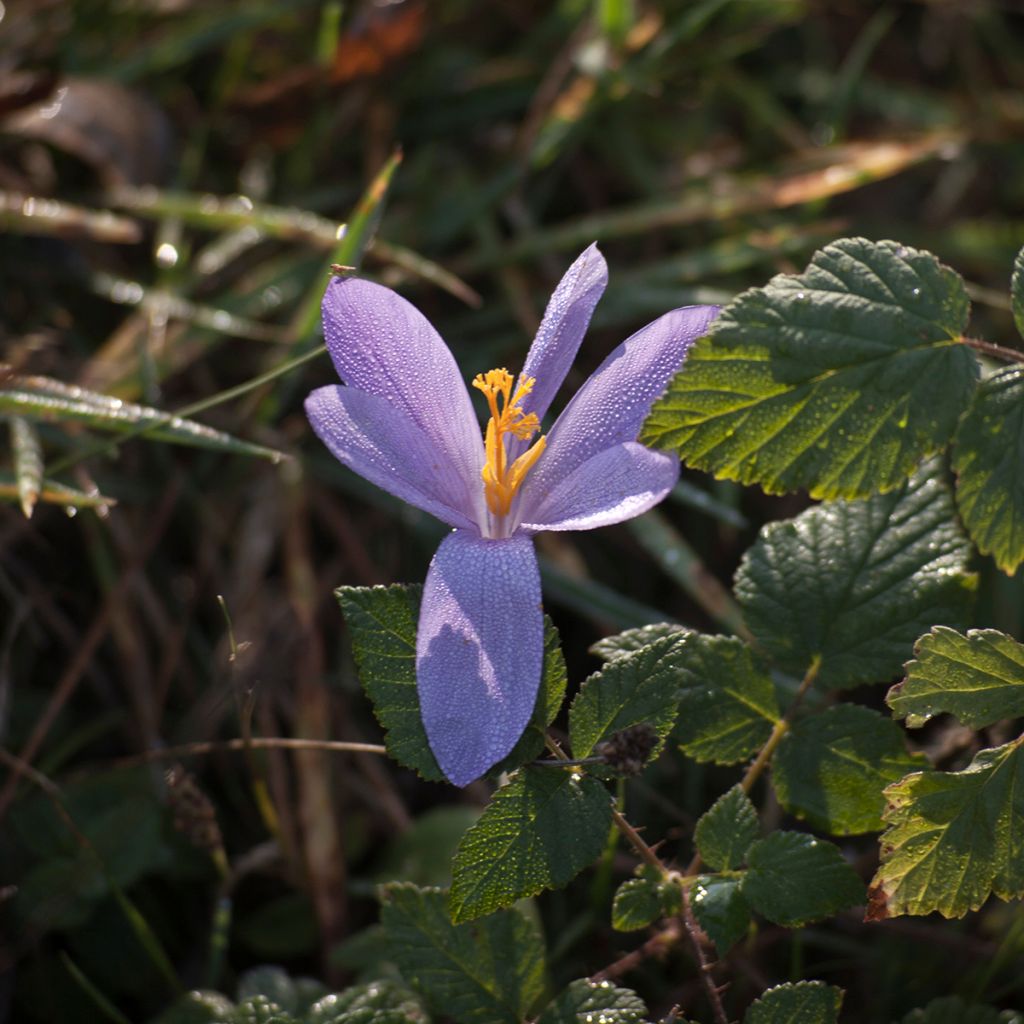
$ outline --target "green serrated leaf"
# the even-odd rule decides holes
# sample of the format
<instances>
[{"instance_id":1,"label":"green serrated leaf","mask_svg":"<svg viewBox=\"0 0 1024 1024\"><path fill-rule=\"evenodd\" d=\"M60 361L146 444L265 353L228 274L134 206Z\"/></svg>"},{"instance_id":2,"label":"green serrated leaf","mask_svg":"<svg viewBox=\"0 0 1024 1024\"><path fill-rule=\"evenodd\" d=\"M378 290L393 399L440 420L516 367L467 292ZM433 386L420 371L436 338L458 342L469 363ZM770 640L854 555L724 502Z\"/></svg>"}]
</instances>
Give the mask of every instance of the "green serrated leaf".
<instances>
[{"instance_id":1,"label":"green serrated leaf","mask_svg":"<svg viewBox=\"0 0 1024 1024\"><path fill-rule=\"evenodd\" d=\"M756 809L744 791L737 785L720 797L698 821L695 829L694 840L702 860L711 868L719 870L739 867L743 863L747 850L759 835L759 823Z\"/></svg>"},{"instance_id":2,"label":"green serrated leaf","mask_svg":"<svg viewBox=\"0 0 1024 1024\"><path fill-rule=\"evenodd\" d=\"M195 990L182 995L169 1007L148 1023L151 1024L220 1024L229 1019L235 1008L233 1002L219 992L203 990Z\"/></svg>"},{"instance_id":3,"label":"green serrated leaf","mask_svg":"<svg viewBox=\"0 0 1024 1024\"><path fill-rule=\"evenodd\" d=\"M692 632L683 626L673 623L656 623L628 629L618 634L606 637L596 642L589 648L589 652L607 663L646 647L658 640L671 636Z\"/></svg>"},{"instance_id":4,"label":"green serrated leaf","mask_svg":"<svg viewBox=\"0 0 1024 1024\"><path fill-rule=\"evenodd\" d=\"M879 830L883 827L881 814L885 806L884 788L910 772L928 767L924 755L908 753L902 730L889 719L870 709L852 704L841 704L800 720L781 741L772 760L772 782L780 803L791 813L806 820L814 827L835 835L850 835Z\"/></svg>"},{"instance_id":5,"label":"green serrated leaf","mask_svg":"<svg viewBox=\"0 0 1024 1024\"><path fill-rule=\"evenodd\" d=\"M799 927L813 921L821 920L864 900L864 885L833 844L802 833L779 831L752 845L747 855L748 869L743 878L743 893L752 907L770 921L788 927Z\"/></svg>"},{"instance_id":6,"label":"green serrated leaf","mask_svg":"<svg viewBox=\"0 0 1024 1024\"><path fill-rule=\"evenodd\" d=\"M457 850L453 864L453 883L448 901L453 923L472 920L547 889L562 887L599 856L605 847L612 819L610 797L600 781L567 769L526 767L499 790L476 823L467 831Z\"/></svg>"},{"instance_id":7,"label":"green serrated leaf","mask_svg":"<svg viewBox=\"0 0 1024 1024\"><path fill-rule=\"evenodd\" d=\"M964 771L915 773L885 789L889 803L883 818L889 826L881 838L881 864L870 887L868 917L872 921L903 914L925 914L936 911L947 917L959 917L981 906L992 892L1007 901L1024 895L1024 737L998 748L981 750Z\"/></svg>"},{"instance_id":8,"label":"green serrated leaf","mask_svg":"<svg viewBox=\"0 0 1024 1024\"><path fill-rule=\"evenodd\" d=\"M342 587L335 591L352 637L353 652L361 683L373 705L375 715L385 732L385 743L391 757L400 764L415 771L425 780L442 782L445 778L432 754L422 722L416 684L416 638L421 586L392 585L387 587Z\"/></svg>"},{"instance_id":9,"label":"green serrated leaf","mask_svg":"<svg viewBox=\"0 0 1024 1024\"><path fill-rule=\"evenodd\" d=\"M282 452L238 439L226 433L177 415L126 401L48 378L13 375L6 379L0 390L0 415L4 414L49 422L74 422L121 433L143 432L148 440L187 445L229 453L262 457L276 462L285 457Z\"/></svg>"},{"instance_id":10,"label":"green serrated leaf","mask_svg":"<svg viewBox=\"0 0 1024 1024\"><path fill-rule=\"evenodd\" d=\"M569 719L571 746L574 757L582 759L591 755L597 745L615 733L639 723L648 723L662 740L670 731L677 712L678 683L678 654L686 634L669 634L634 652L617 657L585 681L570 708ZM651 756L660 750L661 742Z\"/></svg>"},{"instance_id":11,"label":"green serrated leaf","mask_svg":"<svg viewBox=\"0 0 1024 1024\"><path fill-rule=\"evenodd\" d=\"M536 1024L594 1024L595 1020L606 1024L640 1024L647 1019L647 1010L642 1000L631 990L615 986L609 981L594 982L588 979L579 979L571 983L545 1010Z\"/></svg>"},{"instance_id":12,"label":"green serrated leaf","mask_svg":"<svg viewBox=\"0 0 1024 1024\"><path fill-rule=\"evenodd\" d=\"M382 919L389 948L404 979L422 994L431 1013L457 1020L462 1024L520 1024L543 991L545 968L544 942L537 924L517 909L503 910L469 924L455 925L449 920L446 896L442 890L417 888L407 884L396 884L382 888Z\"/></svg>"},{"instance_id":13,"label":"green serrated leaf","mask_svg":"<svg viewBox=\"0 0 1024 1024\"><path fill-rule=\"evenodd\" d=\"M225 1020L223 1024L298 1024L297 1019L272 1000L261 994L250 997L238 1003Z\"/></svg>"},{"instance_id":14,"label":"green serrated leaf","mask_svg":"<svg viewBox=\"0 0 1024 1024\"><path fill-rule=\"evenodd\" d=\"M1016 255L1011 281L1011 302L1014 319L1019 333L1024 337L1024 247Z\"/></svg>"},{"instance_id":15,"label":"green serrated leaf","mask_svg":"<svg viewBox=\"0 0 1024 1024\"><path fill-rule=\"evenodd\" d=\"M999 568L1012 575L1024 560L1024 365L1014 365L1003 369L983 381L956 433L952 464L957 475L956 492L957 505L967 531L982 553L992 555Z\"/></svg>"},{"instance_id":16,"label":"green serrated leaf","mask_svg":"<svg viewBox=\"0 0 1024 1024\"><path fill-rule=\"evenodd\" d=\"M787 983L768 990L750 1005L744 1017L744 1024L836 1024L842 1003L843 990L818 981L803 981L795 983Z\"/></svg>"},{"instance_id":17,"label":"green serrated leaf","mask_svg":"<svg viewBox=\"0 0 1024 1024\"><path fill-rule=\"evenodd\" d=\"M813 507L791 520L771 523L762 529L758 541L746 552L736 577L736 591L748 625L760 645L781 669L800 676L820 656L819 685L834 688L892 679L907 658L917 637L936 623L957 626L964 622L977 580L965 570L972 550L958 525L949 492L940 478L940 467L934 462L889 494L853 502L835 502Z\"/></svg>"},{"instance_id":18,"label":"green serrated leaf","mask_svg":"<svg viewBox=\"0 0 1024 1024\"><path fill-rule=\"evenodd\" d=\"M627 880L616 890L612 907L612 925L615 930L625 932L640 930L661 918L679 913L682 907L681 891L678 885L658 879L642 876Z\"/></svg>"},{"instance_id":19,"label":"green serrated leaf","mask_svg":"<svg viewBox=\"0 0 1024 1024\"><path fill-rule=\"evenodd\" d=\"M679 717L672 735L685 753L699 761L711 761L721 764L734 764L748 757L764 744L780 716L776 694L770 676L756 665L748 646L736 637L693 635L687 639L676 662L684 688L679 704Z\"/></svg>"},{"instance_id":20,"label":"green serrated leaf","mask_svg":"<svg viewBox=\"0 0 1024 1024\"><path fill-rule=\"evenodd\" d=\"M412 992L396 981L389 979L382 979L354 986L340 993L332 993L312 1005L305 1016L305 1024L427 1024L428 1019L422 1005Z\"/></svg>"},{"instance_id":21,"label":"green serrated leaf","mask_svg":"<svg viewBox=\"0 0 1024 1024\"><path fill-rule=\"evenodd\" d=\"M896 488L923 458L945 446L971 396L978 374L976 359L960 341L968 319L969 301L961 278L930 254L887 241L875 242L857 238L837 240L815 254L805 274L776 276L767 286L744 292L721 312L708 337L697 342L663 398L656 403L641 433L641 443L677 451L688 465L745 483L758 483L771 494L806 488L816 498L859 497Z\"/></svg>"},{"instance_id":22,"label":"green serrated leaf","mask_svg":"<svg viewBox=\"0 0 1024 1024\"><path fill-rule=\"evenodd\" d=\"M903 1018L900 1024L1024 1024L1024 1015L1014 1011L1000 1011L988 1006L977 1004L969 1004L959 997L951 996L932 1000L925 1008L913 1010Z\"/></svg>"},{"instance_id":23,"label":"green serrated leaf","mask_svg":"<svg viewBox=\"0 0 1024 1024\"><path fill-rule=\"evenodd\" d=\"M385 744L392 758L430 782L445 779L430 749L421 718L415 674L416 634L422 588L419 584L366 587L340 587L335 592L352 637L353 652L360 680L374 707L374 712L385 733ZM545 646L541 685L530 725L512 752L492 771L509 770L535 757L543 747L544 731L559 711L566 686L566 671L555 627L545 618Z\"/></svg>"},{"instance_id":24,"label":"green serrated leaf","mask_svg":"<svg viewBox=\"0 0 1024 1024\"><path fill-rule=\"evenodd\" d=\"M906 718L908 727L918 728L936 714L949 713L971 728L983 728L1001 719L1024 716L1024 646L998 630L969 630L965 635L946 627L938 626L919 640L914 649L915 658L906 665L907 678L890 689L886 700L896 717Z\"/></svg>"},{"instance_id":25,"label":"green serrated leaf","mask_svg":"<svg viewBox=\"0 0 1024 1024\"><path fill-rule=\"evenodd\" d=\"M701 928L715 944L719 955L723 955L748 932L750 924L750 908L743 895L741 878L701 876L693 886L690 893L691 907Z\"/></svg>"},{"instance_id":26,"label":"green serrated leaf","mask_svg":"<svg viewBox=\"0 0 1024 1024\"><path fill-rule=\"evenodd\" d=\"M238 981L236 997L240 1005L257 996L262 996L295 1018L303 1017L312 1005L326 994L327 990L324 985L310 978L292 978L281 966L265 965L247 970Z\"/></svg>"}]
</instances>

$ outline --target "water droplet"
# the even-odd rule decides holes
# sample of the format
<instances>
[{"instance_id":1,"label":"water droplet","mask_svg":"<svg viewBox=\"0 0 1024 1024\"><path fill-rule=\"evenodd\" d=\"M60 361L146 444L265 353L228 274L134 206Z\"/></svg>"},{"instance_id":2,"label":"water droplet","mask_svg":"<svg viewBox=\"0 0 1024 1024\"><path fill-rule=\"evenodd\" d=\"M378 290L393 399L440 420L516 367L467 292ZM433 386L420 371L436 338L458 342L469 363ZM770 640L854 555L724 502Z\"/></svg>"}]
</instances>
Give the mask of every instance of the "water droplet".
<instances>
[{"instance_id":1,"label":"water droplet","mask_svg":"<svg viewBox=\"0 0 1024 1024\"><path fill-rule=\"evenodd\" d=\"M798 292L795 298L799 301L806 301L806 296L804 292Z\"/></svg>"},{"instance_id":2,"label":"water droplet","mask_svg":"<svg viewBox=\"0 0 1024 1024\"><path fill-rule=\"evenodd\" d=\"M213 314L212 323L217 329L226 331L230 328L232 321L232 316L227 311L219 310Z\"/></svg>"},{"instance_id":3,"label":"water droplet","mask_svg":"<svg viewBox=\"0 0 1024 1024\"><path fill-rule=\"evenodd\" d=\"M339 225L336 231L336 239L340 240L346 236L347 230L347 224L344 223Z\"/></svg>"},{"instance_id":4,"label":"water droplet","mask_svg":"<svg viewBox=\"0 0 1024 1024\"><path fill-rule=\"evenodd\" d=\"M920 296L922 290L918 287L916 287L912 289L912 294L915 298L916 297Z\"/></svg>"},{"instance_id":5,"label":"water droplet","mask_svg":"<svg viewBox=\"0 0 1024 1024\"><path fill-rule=\"evenodd\" d=\"M155 254L155 259L158 265L162 268L167 269L175 266L179 259L179 253L176 247L170 242L163 242L157 248Z\"/></svg>"},{"instance_id":6,"label":"water droplet","mask_svg":"<svg viewBox=\"0 0 1024 1024\"><path fill-rule=\"evenodd\" d=\"M64 511L68 518L73 518L78 514L78 509L74 506L68 505L70 506L66 506Z\"/></svg>"}]
</instances>

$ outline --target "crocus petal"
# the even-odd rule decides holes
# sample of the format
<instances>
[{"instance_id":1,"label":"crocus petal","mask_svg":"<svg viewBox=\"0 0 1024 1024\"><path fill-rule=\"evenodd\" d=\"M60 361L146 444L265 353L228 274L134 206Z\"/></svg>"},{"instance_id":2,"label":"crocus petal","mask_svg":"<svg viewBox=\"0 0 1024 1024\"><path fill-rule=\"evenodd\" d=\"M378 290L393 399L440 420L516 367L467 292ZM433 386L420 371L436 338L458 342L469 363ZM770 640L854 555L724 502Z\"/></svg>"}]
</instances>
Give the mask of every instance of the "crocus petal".
<instances>
[{"instance_id":1,"label":"crocus petal","mask_svg":"<svg viewBox=\"0 0 1024 1024\"><path fill-rule=\"evenodd\" d=\"M471 532L455 531L442 542L430 566L424 587L417 637L417 678L422 717L431 748L442 770L455 785L466 786L511 751L530 721L539 687L543 652L543 627L539 573L531 539L524 535L501 540L485 540Z\"/></svg>"},{"instance_id":2,"label":"crocus petal","mask_svg":"<svg viewBox=\"0 0 1024 1024\"><path fill-rule=\"evenodd\" d=\"M446 452L431 444L417 425L408 416L391 405L387 400L350 387L335 386L316 389L306 398L305 409L315 432L339 461L384 490L456 527L473 528L475 522L461 510L472 507L472 500L458 468L452 464Z\"/></svg>"},{"instance_id":3,"label":"crocus petal","mask_svg":"<svg viewBox=\"0 0 1024 1024\"><path fill-rule=\"evenodd\" d=\"M546 495L532 488L520 512L529 521L522 522L522 528L534 532L541 530L587 530L624 521L641 514L660 502L676 483L679 475L679 461L677 457L649 449L635 442L626 442L598 452L555 485Z\"/></svg>"},{"instance_id":4,"label":"crocus petal","mask_svg":"<svg viewBox=\"0 0 1024 1024\"><path fill-rule=\"evenodd\" d=\"M436 330L413 305L388 288L356 278L334 278L325 292L323 303L324 340L337 370L345 384L386 400L416 425L429 443L445 454L448 463L456 468L468 485L475 484L473 506L462 510L477 522L484 520L483 492L479 484L483 455L479 424L457 364Z\"/></svg>"},{"instance_id":5,"label":"crocus petal","mask_svg":"<svg viewBox=\"0 0 1024 1024\"><path fill-rule=\"evenodd\" d=\"M614 350L585 383L564 410L548 434L546 448L523 487L549 493L565 477L599 451L626 441L634 441L654 402L664 391L671 377L680 367L691 344L705 333L720 308L715 306L691 306L672 311L638 331Z\"/></svg>"},{"instance_id":6,"label":"crocus petal","mask_svg":"<svg viewBox=\"0 0 1024 1024\"><path fill-rule=\"evenodd\" d=\"M608 275L606 262L595 244L591 244L576 260L565 274L549 300L544 317L524 364L522 376L535 378L536 382L533 392L523 403L523 411L536 413L539 419L543 417L570 368L589 324L593 311L607 284Z\"/></svg>"}]
</instances>

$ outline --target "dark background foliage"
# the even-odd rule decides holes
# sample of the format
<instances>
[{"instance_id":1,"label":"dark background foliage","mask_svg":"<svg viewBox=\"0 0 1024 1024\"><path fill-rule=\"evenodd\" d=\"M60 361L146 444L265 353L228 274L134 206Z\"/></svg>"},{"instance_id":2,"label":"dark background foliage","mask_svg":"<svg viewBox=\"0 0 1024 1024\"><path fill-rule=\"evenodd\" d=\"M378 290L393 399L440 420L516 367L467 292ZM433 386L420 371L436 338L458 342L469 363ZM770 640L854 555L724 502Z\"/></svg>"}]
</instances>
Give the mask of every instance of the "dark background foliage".
<instances>
[{"instance_id":1,"label":"dark background foliage","mask_svg":"<svg viewBox=\"0 0 1024 1024\"><path fill-rule=\"evenodd\" d=\"M0 878L4 929L0 998L17 1020L104 1020L94 989L140 1020L171 1000L171 972L186 986L223 985L249 965L272 961L340 983L373 957L374 885L382 879L445 883L451 848L487 794L482 783L461 793L426 782L372 754L218 751L138 760L144 752L242 735L376 741L380 733L357 684L333 588L421 578L443 528L342 471L313 437L300 408L305 393L335 377L322 356L232 398L224 393L316 348L318 303L336 247L334 232L396 151L402 162L369 204L381 219L363 269L413 298L453 347L468 376L499 364L518 369L551 289L574 255L597 239L610 262L611 283L569 382L570 391L628 333L672 306L727 300L744 288L801 268L816 246L845 233L929 248L966 276L974 302L973 335L1013 345L1006 279L1024 233L1024 18L1015 2L948 0L879 3L765 0L366 3L16 0L0 8L0 319L5 364L170 411L219 398L198 420L293 457L279 462L94 433L59 420L41 429L48 475L117 500L94 510L41 502L28 520L13 500L0 506L0 815ZM540 537L547 608L563 635L571 688L597 666L586 647L610 631L654 619L728 630L728 582L760 523L801 510L805 497L777 498L684 472L683 489L652 518L595 533ZM729 957L729 974L739 1004L776 982L814 975L847 988L847 1019L888 1021L940 993L1019 1003L1024 930L1019 908L998 904L953 926L913 918L865 927L855 913L797 933L767 925ZM629 865L611 861L539 903L557 980L592 974L643 940L609 928L609 896ZM733 776L669 754L630 790L631 807L686 860L694 821ZM679 952L628 975L656 1013L700 998L692 966ZM983 563L977 621L1021 636L1024 590ZM924 734L942 765L961 765L974 739L946 726ZM856 842L847 851L867 876L876 848ZM214 919L217 895L231 895L230 925ZM69 821L46 793L60 785ZM146 921L130 927L124 900ZM19 756L38 773L15 775Z\"/></svg>"}]
</instances>

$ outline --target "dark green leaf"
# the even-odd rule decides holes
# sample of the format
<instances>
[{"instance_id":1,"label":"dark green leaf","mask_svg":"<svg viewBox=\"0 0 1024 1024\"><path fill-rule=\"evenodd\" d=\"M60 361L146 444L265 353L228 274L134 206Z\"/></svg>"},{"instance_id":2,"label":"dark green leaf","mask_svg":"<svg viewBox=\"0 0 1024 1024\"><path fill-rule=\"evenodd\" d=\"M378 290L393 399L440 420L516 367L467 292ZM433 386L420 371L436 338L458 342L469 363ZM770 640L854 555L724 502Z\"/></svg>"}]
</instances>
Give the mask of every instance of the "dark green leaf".
<instances>
[{"instance_id":1,"label":"dark green leaf","mask_svg":"<svg viewBox=\"0 0 1024 1024\"><path fill-rule=\"evenodd\" d=\"M589 648L590 653L598 657L606 663L639 650L665 637L691 632L682 626L674 623L656 623L628 629L618 634L600 639Z\"/></svg>"},{"instance_id":2,"label":"dark green leaf","mask_svg":"<svg viewBox=\"0 0 1024 1024\"><path fill-rule=\"evenodd\" d=\"M311 1006L305 1018L305 1024L428 1024L426 1013L413 993L394 980L384 979L354 986L342 992L328 995Z\"/></svg>"},{"instance_id":3,"label":"dark green leaf","mask_svg":"<svg viewBox=\"0 0 1024 1024\"><path fill-rule=\"evenodd\" d=\"M802 833L779 831L752 845L747 858L749 869L743 877L743 893L751 906L770 921L788 927L798 927L813 921L821 920L864 900L864 885L833 844Z\"/></svg>"},{"instance_id":4,"label":"dark green leaf","mask_svg":"<svg viewBox=\"0 0 1024 1024\"><path fill-rule=\"evenodd\" d=\"M817 981L802 981L780 985L768 990L748 1008L744 1018L744 1024L836 1024L843 997L842 990Z\"/></svg>"},{"instance_id":5,"label":"dark green leaf","mask_svg":"<svg viewBox=\"0 0 1024 1024\"><path fill-rule=\"evenodd\" d=\"M748 932L750 921L750 908L743 895L741 878L702 876L693 886L690 893L691 906L695 916L702 929L715 944L719 955L723 955Z\"/></svg>"},{"instance_id":6,"label":"dark green leaf","mask_svg":"<svg viewBox=\"0 0 1024 1024\"><path fill-rule=\"evenodd\" d=\"M615 893L612 909L612 925L616 930L625 932L639 930L661 918L679 913L681 909L681 891L678 885L644 875L624 882Z\"/></svg>"},{"instance_id":7,"label":"dark green leaf","mask_svg":"<svg viewBox=\"0 0 1024 1024\"><path fill-rule=\"evenodd\" d=\"M310 1006L325 995L327 991L323 984L308 978L292 978L281 966L267 965L248 970L239 979L236 997L240 1004L257 996L262 996L296 1018L304 1016Z\"/></svg>"},{"instance_id":8,"label":"dark green leaf","mask_svg":"<svg viewBox=\"0 0 1024 1024\"><path fill-rule=\"evenodd\" d=\"M297 1019L272 1000L263 995L254 995L238 1003L223 1024L298 1024Z\"/></svg>"},{"instance_id":9,"label":"dark green leaf","mask_svg":"<svg viewBox=\"0 0 1024 1024\"><path fill-rule=\"evenodd\" d=\"M971 548L958 525L949 492L939 478L940 468L934 463L892 493L854 502L834 502L811 508L794 519L768 524L744 557L736 578L736 591L752 633L781 669L802 676L817 656L822 659L818 679L824 687L837 687L887 680L897 674L918 636L936 623L958 625L964 621L976 579L965 571Z\"/></svg>"},{"instance_id":10,"label":"dark green leaf","mask_svg":"<svg viewBox=\"0 0 1024 1024\"><path fill-rule=\"evenodd\" d=\"M915 658L906 665L907 678L889 690L886 700L896 716L907 719L907 725L916 729L937 713L951 713L971 728L982 728L1000 719L1024 716L1024 646L1005 634L995 630L969 630L966 635L939 625L919 640L914 650Z\"/></svg>"},{"instance_id":11,"label":"dark green leaf","mask_svg":"<svg viewBox=\"0 0 1024 1024\"><path fill-rule=\"evenodd\" d=\"M444 777L430 749L421 718L415 674L416 635L422 587L418 585L394 585L386 587L340 587L335 592L350 630L355 660L361 682L374 707L374 711L386 734L385 741L389 754L399 763L414 770L429 781L442 781ZM546 619L543 676L531 723L514 749L495 770L508 770L536 757L543 747L544 730L558 713L566 685L566 671L555 627Z\"/></svg>"},{"instance_id":12,"label":"dark green leaf","mask_svg":"<svg viewBox=\"0 0 1024 1024\"><path fill-rule=\"evenodd\" d=\"M679 717L673 735L685 753L700 761L733 764L746 758L763 745L780 715L774 686L768 674L756 665L748 647L739 639L721 636L694 635L687 639L677 663L684 689L679 704Z\"/></svg>"},{"instance_id":13,"label":"dark green leaf","mask_svg":"<svg viewBox=\"0 0 1024 1024\"><path fill-rule=\"evenodd\" d=\"M604 849L611 824L611 800L602 782L568 769L526 767L498 791L475 825L465 834L455 856L449 905L453 922L469 921L547 889L562 887L599 856Z\"/></svg>"},{"instance_id":14,"label":"dark green leaf","mask_svg":"<svg viewBox=\"0 0 1024 1024\"><path fill-rule=\"evenodd\" d=\"M737 785L721 796L697 822L694 838L697 849L702 859L707 865L716 870L739 867L744 861L746 852L759 835L759 824L756 810L745 792Z\"/></svg>"},{"instance_id":15,"label":"dark green leaf","mask_svg":"<svg viewBox=\"0 0 1024 1024\"><path fill-rule=\"evenodd\" d=\"M974 355L960 343L970 307L961 278L930 255L889 241L873 242L856 238L836 241L815 254L805 274L776 276L767 286L746 291L724 309L708 335L691 349L683 368L654 408L641 434L642 443L678 451L688 465L745 483L758 483L771 494L806 488L816 498L859 497L896 488L925 456L945 446L971 396L978 372Z\"/></svg>"},{"instance_id":16,"label":"dark green leaf","mask_svg":"<svg viewBox=\"0 0 1024 1024\"><path fill-rule=\"evenodd\" d=\"M617 657L585 681L570 708L569 721L572 752L575 758L585 758L591 755L597 744L623 729L644 722L652 726L662 740L670 731L677 712L679 653L687 634L670 634L632 653Z\"/></svg>"},{"instance_id":17,"label":"dark green leaf","mask_svg":"<svg viewBox=\"0 0 1024 1024\"><path fill-rule=\"evenodd\" d=\"M875 920L902 914L925 914L936 911L947 917L959 917L981 906L991 892L1006 900L1024 897L1024 738L1001 747L980 751L965 770L953 773L933 772L912 774L887 788L888 806L884 815L888 828L881 838L881 863L871 887L868 917Z\"/></svg>"},{"instance_id":18,"label":"dark green leaf","mask_svg":"<svg viewBox=\"0 0 1024 1024\"><path fill-rule=\"evenodd\" d=\"M536 1024L593 1024L596 1020L608 1024L639 1024L646 1019L647 1012L643 1001L631 990L617 987L608 981L595 982L588 979L579 979L571 983L546 1009Z\"/></svg>"},{"instance_id":19,"label":"dark green leaf","mask_svg":"<svg viewBox=\"0 0 1024 1024\"><path fill-rule=\"evenodd\" d=\"M1014 365L1003 369L983 381L957 431L952 464L957 475L956 494L957 504L966 529L981 552L992 555L999 568L1012 575L1024 560L1024 366Z\"/></svg>"},{"instance_id":20,"label":"dark green leaf","mask_svg":"<svg viewBox=\"0 0 1024 1024\"><path fill-rule=\"evenodd\" d=\"M182 995L179 999L157 1017L150 1021L150 1024L220 1024L229 1019L234 1010L234 1003L221 993L210 991L195 990Z\"/></svg>"},{"instance_id":21,"label":"dark green leaf","mask_svg":"<svg viewBox=\"0 0 1024 1024\"><path fill-rule=\"evenodd\" d=\"M362 685L372 703L378 720L385 731L385 741L389 754L400 764L417 772L426 780L443 781L444 777L430 749L422 722L416 686L416 635L421 587L394 585L387 587L341 587L336 592L352 638L353 652Z\"/></svg>"},{"instance_id":22,"label":"dark green leaf","mask_svg":"<svg viewBox=\"0 0 1024 1024\"><path fill-rule=\"evenodd\" d=\"M957 996L937 998L930 1002L925 1008L912 1011L902 1019L901 1024L1024 1024L1024 1015L1013 1011L1000 1011L988 1006L976 1004L969 1004Z\"/></svg>"},{"instance_id":23,"label":"dark green leaf","mask_svg":"<svg viewBox=\"0 0 1024 1024\"><path fill-rule=\"evenodd\" d=\"M782 740L772 760L772 782L780 802L789 812L807 820L816 828L838 835L849 835L879 830L883 827L881 816L885 805L884 788L910 772L927 768L927 762L923 755L911 755L907 751L902 730L889 719L867 708L850 704L841 704L800 720Z\"/></svg>"},{"instance_id":24,"label":"dark green leaf","mask_svg":"<svg viewBox=\"0 0 1024 1024\"><path fill-rule=\"evenodd\" d=\"M457 1020L462 1024L520 1024L543 991L545 968L544 942L537 924L518 910L503 910L470 924L455 925L449 920L446 895L440 890L419 888L406 884L395 884L382 888L382 917L389 948L404 979L420 992L432 1013Z\"/></svg>"}]
</instances>

